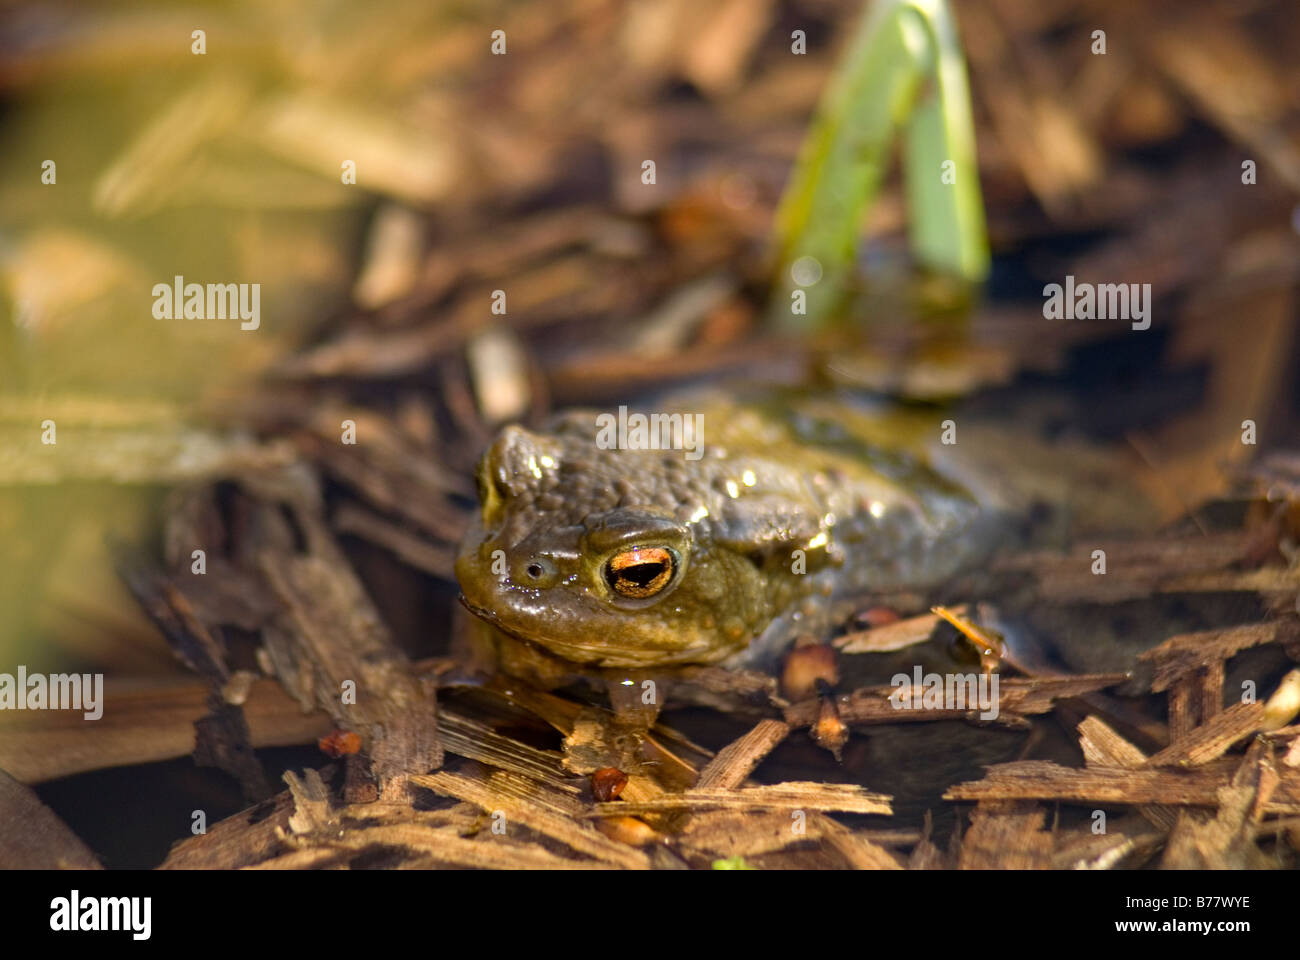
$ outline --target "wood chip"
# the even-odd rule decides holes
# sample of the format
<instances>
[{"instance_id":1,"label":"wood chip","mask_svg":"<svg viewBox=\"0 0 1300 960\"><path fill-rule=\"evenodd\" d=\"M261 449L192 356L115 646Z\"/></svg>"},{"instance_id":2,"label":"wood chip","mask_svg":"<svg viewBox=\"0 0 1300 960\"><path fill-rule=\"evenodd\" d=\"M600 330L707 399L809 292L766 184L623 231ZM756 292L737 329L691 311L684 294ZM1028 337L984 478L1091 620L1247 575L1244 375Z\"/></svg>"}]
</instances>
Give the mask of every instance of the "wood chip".
<instances>
[{"instance_id":1,"label":"wood chip","mask_svg":"<svg viewBox=\"0 0 1300 960\"><path fill-rule=\"evenodd\" d=\"M289 820L295 809L294 795L286 790L268 800L209 826L206 833L188 837L176 843L159 869L235 869L264 861L283 850L282 836L289 828Z\"/></svg>"},{"instance_id":2,"label":"wood chip","mask_svg":"<svg viewBox=\"0 0 1300 960\"><path fill-rule=\"evenodd\" d=\"M1108 822L1106 833L1098 835L1086 831L1059 835L1051 861L1051 869L1106 870L1122 867L1136 868L1145 864L1164 842L1165 831L1151 828L1135 829L1138 825L1128 825L1121 818Z\"/></svg>"},{"instance_id":3,"label":"wood chip","mask_svg":"<svg viewBox=\"0 0 1300 960\"><path fill-rule=\"evenodd\" d=\"M1216 801L1217 811L1213 818L1201 818L1184 811L1168 840L1162 867L1170 869L1259 869L1277 865L1254 842L1257 826L1279 784L1277 772L1267 751L1256 744L1248 753L1230 782L1218 788Z\"/></svg>"},{"instance_id":4,"label":"wood chip","mask_svg":"<svg viewBox=\"0 0 1300 960\"><path fill-rule=\"evenodd\" d=\"M284 777L293 799L293 811L288 820L288 829L294 833L308 833L333 828L338 824L329 791L317 770L307 769L301 779L291 771L286 771Z\"/></svg>"},{"instance_id":5,"label":"wood chip","mask_svg":"<svg viewBox=\"0 0 1300 960\"><path fill-rule=\"evenodd\" d=\"M854 831L828 818L819 818L824 825L823 835L829 846L842 855L852 868L864 870L896 870L904 868L897 857L874 840L865 831Z\"/></svg>"},{"instance_id":6,"label":"wood chip","mask_svg":"<svg viewBox=\"0 0 1300 960\"><path fill-rule=\"evenodd\" d=\"M1281 620L1265 623L1248 625L1176 635L1157 646L1140 654L1139 659L1156 666L1151 686L1152 692L1161 692L1167 689L1178 679L1195 671L1213 667L1244 649L1293 638L1300 633L1300 624L1292 620Z\"/></svg>"},{"instance_id":7,"label":"wood chip","mask_svg":"<svg viewBox=\"0 0 1300 960\"><path fill-rule=\"evenodd\" d=\"M749 858L786 849L799 844L814 843L823 839L822 823L805 818L801 826L788 811L741 810L704 810L695 812L676 839L685 852L693 853L706 862L716 859L727 859L738 856Z\"/></svg>"},{"instance_id":8,"label":"wood chip","mask_svg":"<svg viewBox=\"0 0 1300 960\"><path fill-rule=\"evenodd\" d=\"M1085 770L1076 770L1045 761L1022 761L991 766L984 780L955 785L943 795L949 800L976 801L987 799L1031 799L1118 805L1157 804L1184 806L1215 807L1218 803L1218 791L1225 781L1221 766L1208 766L1189 771L1162 769L1136 770L1098 767ZM1273 814L1292 814L1300 812L1300 774L1283 779L1264 811Z\"/></svg>"},{"instance_id":9,"label":"wood chip","mask_svg":"<svg viewBox=\"0 0 1300 960\"><path fill-rule=\"evenodd\" d=\"M1100 767L1119 768L1131 770L1140 768L1147 763L1147 757L1141 750L1123 738L1099 718L1091 716L1084 719L1078 726L1081 749L1088 767ZM1171 808L1160 805L1142 805L1137 808L1139 813L1154 825L1167 831L1172 828L1177 818L1177 812Z\"/></svg>"},{"instance_id":10,"label":"wood chip","mask_svg":"<svg viewBox=\"0 0 1300 960\"><path fill-rule=\"evenodd\" d=\"M763 720L749 732L720 751L701 772L696 784L697 789L721 788L728 789L736 787L743 783L753 770L790 732L789 724L774 720Z\"/></svg>"},{"instance_id":11,"label":"wood chip","mask_svg":"<svg viewBox=\"0 0 1300 960\"><path fill-rule=\"evenodd\" d=\"M454 579L455 554L450 547L437 545L413 533L405 526L387 521L376 514L353 504L343 504L333 517L333 526L340 533L357 536L389 551L406 564L440 578L448 580Z\"/></svg>"},{"instance_id":12,"label":"wood chip","mask_svg":"<svg viewBox=\"0 0 1300 960\"><path fill-rule=\"evenodd\" d=\"M1169 766L1196 767L1216 759L1226 753L1233 744L1262 729L1265 712L1264 703L1237 703L1206 723L1193 729L1188 733L1151 757L1148 762L1152 767Z\"/></svg>"},{"instance_id":13,"label":"wood chip","mask_svg":"<svg viewBox=\"0 0 1300 960\"><path fill-rule=\"evenodd\" d=\"M963 838L958 865L959 869L1050 869L1054 842L1051 833L1043 829L1045 812L1038 804L1021 801L997 800L980 802L971 816L971 825Z\"/></svg>"},{"instance_id":14,"label":"wood chip","mask_svg":"<svg viewBox=\"0 0 1300 960\"><path fill-rule=\"evenodd\" d=\"M374 606L320 520L302 509L296 515L315 552L304 556L264 552L259 567L286 608L277 631L266 631L266 640L281 679L291 691L328 712L338 728L361 733L383 793L400 788L398 783L412 772L432 769L442 764L433 682L417 677L408 659L393 643ZM353 697L344 698L345 689L352 690Z\"/></svg>"},{"instance_id":15,"label":"wood chip","mask_svg":"<svg viewBox=\"0 0 1300 960\"><path fill-rule=\"evenodd\" d=\"M1097 674L1068 677L999 678L998 721L1005 722L1051 710L1056 699L1074 697L1124 682L1128 678L1121 674ZM980 713L977 707L969 710L945 709L898 709L890 697L898 692L897 686L861 688L839 698L839 715L844 722L853 724L920 722L963 718ZM808 700L785 709L785 720L793 726L809 726L818 719L819 700Z\"/></svg>"},{"instance_id":16,"label":"wood chip","mask_svg":"<svg viewBox=\"0 0 1300 960\"><path fill-rule=\"evenodd\" d=\"M1232 20L1201 14L1146 34L1157 66L1200 106L1229 136L1265 160L1292 191L1300 191L1300 153L1280 129L1288 106L1267 60L1257 56L1255 42Z\"/></svg>"},{"instance_id":17,"label":"wood chip","mask_svg":"<svg viewBox=\"0 0 1300 960\"><path fill-rule=\"evenodd\" d=\"M547 782L553 788L576 794L580 789L569 778L562 765L563 755L556 751L543 750L532 747L498 733L486 724L476 721L444 707L439 712L440 733L446 750L460 756L476 760L507 771Z\"/></svg>"},{"instance_id":18,"label":"wood chip","mask_svg":"<svg viewBox=\"0 0 1300 960\"><path fill-rule=\"evenodd\" d=\"M435 774L412 777L411 783L471 803L490 814L497 811L503 812L507 824L514 823L526 827L561 843L577 852L614 866L635 869L649 868L649 861L646 854L606 837L589 822L580 818L581 806L576 800L543 788L540 784L523 777L514 778L497 775L480 775L440 771Z\"/></svg>"},{"instance_id":19,"label":"wood chip","mask_svg":"<svg viewBox=\"0 0 1300 960\"><path fill-rule=\"evenodd\" d=\"M24 783L36 783L97 769L162 761L187 755L194 749L194 724L207 713L210 688L206 683L189 682L136 687L108 679L104 695L111 707L96 721L86 721L81 714L68 711L0 711L0 767ZM251 745L257 748L311 743L331 730L331 722L323 712L306 712L271 679L254 680L242 708L249 727ZM93 726L94 737L87 737L87 728Z\"/></svg>"},{"instance_id":20,"label":"wood chip","mask_svg":"<svg viewBox=\"0 0 1300 960\"><path fill-rule=\"evenodd\" d=\"M677 810L723 809L837 811L841 812L891 814L891 799L888 795L873 793L855 785L792 781L783 783L734 789L713 788L689 790L680 794L667 794L656 800L638 803L624 802L596 804L594 816L630 815Z\"/></svg>"},{"instance_id":21,"label":"wood chip","mask_svg":"<svg viewBox=\"0 0 1300 960\"><path fill-rule=\"evenodd\" d=\"M877 653L895 651L928 641L943 618L933 612L865 630L847 633L833 640L831 644L845 654ZM952 612L963 615L967 612L967 605L963 604L952 608Z\"/></svg>"},{"instance_id":22,"label":"wood chip","mask_svg":"<svg viewBox=\"0 0 1300 960\"><path fill-rule=\"evenodd\" d=\"M55 813L42 803L33 791L0 769L0 870L102 869L101 864L91 851Z\"/></svg>"},{"instance_id":23,"label":"wood chip","mask_svg":"<svg viewBox=\"0 0 1300 960\"><path fill-rule=\"evenodd\" d=\"M1033 578L1038 597L1060 603L1082 602L1113 603L1148 597L1157 592L1187 589L1177 579L1193 574L1218 573L1242 556L1248 545L1248 537L1240 531L1201 537L1099 542L1080 545L1068 552L1032 552L1010 556L994 561L994 571L1027 574ZM1107 572L1103 575L1093 574L1093 550L1104 549L1107 559Z\"/></svg>"}]
</instances>

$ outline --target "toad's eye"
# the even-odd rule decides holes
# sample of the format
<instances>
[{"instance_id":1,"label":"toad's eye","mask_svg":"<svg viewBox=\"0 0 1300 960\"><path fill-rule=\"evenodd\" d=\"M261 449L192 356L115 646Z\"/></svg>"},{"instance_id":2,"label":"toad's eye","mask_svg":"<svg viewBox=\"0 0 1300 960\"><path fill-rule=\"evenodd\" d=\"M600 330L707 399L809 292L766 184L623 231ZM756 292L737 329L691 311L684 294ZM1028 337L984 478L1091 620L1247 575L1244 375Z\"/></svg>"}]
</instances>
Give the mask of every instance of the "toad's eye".
<instances>
[{"instance_id":1,"label":"toad's eye","mask_svg":"<svg viewBox=\"0 0 1300 960\"><path fill-rule=\"evenodd\" d=\"M652 597L665 589L673 577L677 563L673 552L663 547L632 548L616 555L607 562L605 569L605 578L611 589L622 596L637 599Z\"/></svg>"}]
</instances>

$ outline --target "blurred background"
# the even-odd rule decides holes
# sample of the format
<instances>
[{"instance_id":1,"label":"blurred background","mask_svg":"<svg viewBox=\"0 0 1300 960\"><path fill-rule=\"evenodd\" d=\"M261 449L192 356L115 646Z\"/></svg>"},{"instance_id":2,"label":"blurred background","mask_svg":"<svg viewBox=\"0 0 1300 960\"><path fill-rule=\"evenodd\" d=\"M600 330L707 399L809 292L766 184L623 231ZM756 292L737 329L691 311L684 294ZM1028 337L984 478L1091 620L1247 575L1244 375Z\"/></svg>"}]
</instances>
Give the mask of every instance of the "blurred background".
<instances>
[{"instance_id":1,"label":"blurred background","mask_svg":"<svg viewBox=\"0 0 1300 960\"><path fill-rule=\"evenodd\" d=\"M474 493L469 471L495 426L578 402L613 406L688 380L733 377L802 381L814 371L931 402L973 393L1055 435L1077 435L1123 447L1169 521L1224 491L1235 466L1299 439L1294 368L1300 171L1300 15L1291 1L955 0L969 73L994 269L981 300L966 313L952 309L907 263L906 210L895 172L865 219L851 339L793 341L764 327L773 215L814 109L863 6L828 0L531 0L463 3L416 0L96 4L10 1L0 4L0 670L93 669L136 684L184 672L119 575L123 553L144 552L183 570L207 511L229 520L240 493L289 466L302 471L397 643L417 658L445 653L455 605L450 561ZM1153 328L1135 335L1124 321L1045 321L1042 288L1065 278L1153 286ZM228 319L155 319L153 287L180 274L188 282L261 284L261 327L247 332ZM356 447L337 443L344 418L359 425ZM1241 444L1241 422L1257 421L1259 448ZM42 444L43 421L57 423L57 444ZM655 161L655 184L642 182L644 161ZM202 611L221 598L190 597Z\"/></svg>"}]
</instances>

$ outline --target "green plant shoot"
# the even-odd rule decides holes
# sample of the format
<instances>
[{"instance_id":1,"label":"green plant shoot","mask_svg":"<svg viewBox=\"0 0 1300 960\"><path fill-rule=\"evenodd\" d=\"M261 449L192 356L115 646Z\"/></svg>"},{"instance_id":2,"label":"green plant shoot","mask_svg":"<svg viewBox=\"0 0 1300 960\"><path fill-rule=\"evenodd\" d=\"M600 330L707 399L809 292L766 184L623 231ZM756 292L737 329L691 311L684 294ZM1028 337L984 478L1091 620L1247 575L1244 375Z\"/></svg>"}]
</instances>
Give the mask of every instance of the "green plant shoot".
<instances>
[{"instance_id":1,"label":"green plant shoot","mask_svg":"<svg viewBox=\"0 0 1300 960\"><path fill-rule=\"evenodd\" d=\"M901 132L910 247L919 265L976 284L988 275L989 253L979 181L968 82L954 19L947 0L875 0L864 14L846 55L824 95L779 208L775 226L778 262L770 316L779 327L804 330L817 329L832 319L851 288L861 227L886 171L895 137Z\"/></svg>"}]
</instances>

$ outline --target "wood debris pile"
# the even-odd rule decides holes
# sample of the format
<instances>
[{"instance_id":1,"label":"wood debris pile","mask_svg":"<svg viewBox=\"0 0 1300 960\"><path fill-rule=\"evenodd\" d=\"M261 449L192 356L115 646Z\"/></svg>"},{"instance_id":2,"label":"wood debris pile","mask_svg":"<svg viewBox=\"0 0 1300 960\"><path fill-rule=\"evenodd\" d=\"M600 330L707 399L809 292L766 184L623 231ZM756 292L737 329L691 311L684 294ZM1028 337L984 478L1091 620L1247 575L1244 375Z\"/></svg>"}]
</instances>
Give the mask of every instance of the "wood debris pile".
<instances>
[{"instance_id":1,"label":"wood debris pile","mask_svg":"<svg viewBox=\"0 0 1300 960\"><path fill-rule=\"evenodd\" d=\"M973 773L862 762L903 727L979 725L971 710L899 711L880 681L783 702L775 678L704 668L681 671L671 693L732 721L707 750L670 709L644 732L598 703L470 678L450 575L473 497L472 465L497 426L574 403L626 403L640 391L694 378L802 379L826 347L781 340L760 327L771 214L849 15L820 3L641 3L633 21L620 3L527 2L511 7L510 56L490 61L474 13L451 24L396 1L355 29L323 33L316 55L258 45L243 49L248 83L212 76L179 93L106 157L94 189L103 226L18 231L8 271L27 297L26 346L1 353L0 436L0 526L15 545L13 575L0 578L0 608L19 608L41 572L84 540L97 484L169 487L158 550L118 549L113 559L150 622L61 583L52 646L83 654L87 630L104 639L113 709L91 728L66 714L0 715L0 828L20 817L38 843L0 843L26 864L94 864L94 855L23 785L188 755L237 779L249 808L175 844L163 867L852 867L857 868L1294 866L1300 846L1300 727L1295 726L1300 465L1279 454L1232 492L1223 477L1251 460L1241 421L1286 447L1300 436L1287 403L1295 317L1294 207L1300 176L1296 129L1299 27L1285 4L1156 3L1107 11L1108 54L1089 53L1092 4L957 2L971 73L991 234L1010 274L966 326L889 324L907 296L885 282L863 296L862 315L879 324L869 349L839 366L850 381L930 399L995 387L992 404L1033 411L1033 426L1102 438L1126 449L1167 526L1159 537L1005 556L990 572L1007 594L1056 627L1147 611L1127 633L1148 649L1135 666L1086 662L1076 641L1049 666L1012 644L998 654L998 721L1018 757ZM113 247L116 217L185 214L192 195L266 218L257 229L230 232L235 261L263 266L266 287L333 294L244 354L212 353L219 337L179 324L132 384L165 385L157 402L115 392L138 342L113 321L101 356L88 325L99 315L42 281ZM131 14L113 15L101 45L86 51L74 30L3 60L0 85L26 93L145 49L134 71L174 56ZM1151 283L1160 320L1147 336L1113 321L1044 322L1039 290L1064 277ZM862 661L949 642L955 634L923 599L901 605L902 619L835 638L840 657ZM872 214L870 259L888 264L904 247L904 208L895 190ZM280 791L256 750L318 741L330 762L288 773ZM358 263L320 247L312 210L353 215ZM365 189L338 195L337 137L367 142ZM158 265L101 255L94 288L111 297ZM932 817L904 815L905 778L925 781ZM59 421L59 458L47 456L29 426L47 416ZM820 750L792 776L790 754L815 741L843 753L845 774ZM156 683L170 649L200 680ZM806 27L810 54L791 56L788 36ZM951 614L982 620L974 590ZM659 160L656 190L639 181L647 157ZM465 116L457 135L431 139L428 131ZM1258 162L1258 183L1242 186L1242 158ZM1090 570L1097 548L1113 562L1107 577ZM207 378L205 364L260 379ZM242 176L271 158L278 177ZM491 312L496 290L509 292L505 314ZM114 373L90 377L84 356Z\"/></svg>"}]
</instances>

